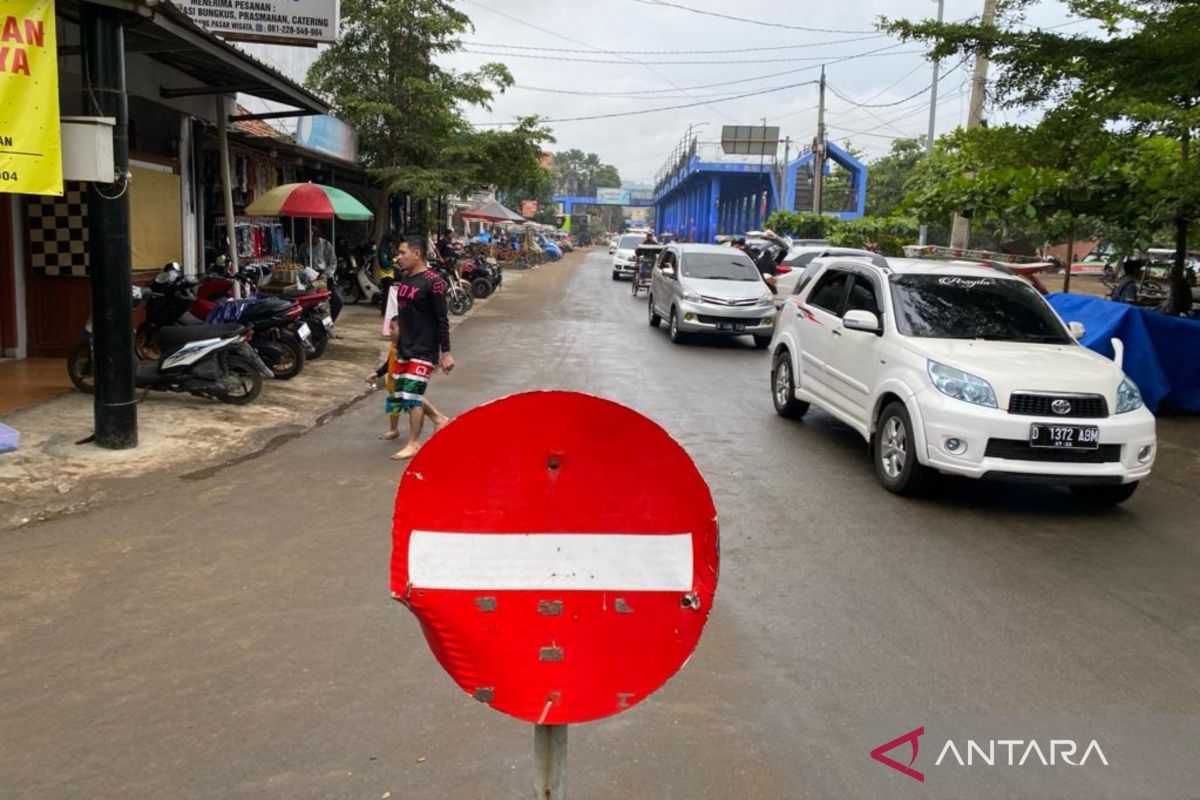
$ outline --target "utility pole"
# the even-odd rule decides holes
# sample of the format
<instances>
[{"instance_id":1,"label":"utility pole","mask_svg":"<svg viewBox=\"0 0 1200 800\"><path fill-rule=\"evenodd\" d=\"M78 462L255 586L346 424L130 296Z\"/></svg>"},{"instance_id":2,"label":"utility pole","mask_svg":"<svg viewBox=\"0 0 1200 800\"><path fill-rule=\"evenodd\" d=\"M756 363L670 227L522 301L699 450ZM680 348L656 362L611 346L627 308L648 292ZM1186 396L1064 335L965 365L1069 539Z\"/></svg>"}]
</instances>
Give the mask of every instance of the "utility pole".
<instances>
[{"instance_id":1,"label":"utility pole","mask_svg":"<svg viewBox=\"0 0 1200 800\"><path fill-rule=\"evenodd\" d=\"M99 115L113 118L113 154L116 179L102 188L96 181L88 184L89 263L91 288L93 365L95 372L94 428L96 445L110 450L136 447L138 441L132 308L130 245L128 106L126 90L122 11L90 2L82 4L80 30L85 79L84 106Z\"/></svg>"},{"instance_id":2,"label":"utility pole","mask_svg":"<svg viewBox=\"0 0 1200 800\"><path fill-rule=\"evenodd\" d=\"M817 136L814 142L814 158L813 213L818 214L822 213L822 201L825 160L825 141L826 137L825 122L825 105L826 83L824 64L821 69L819 95Z\"/></svg>"},{"instance_id":3,"label":"utility pole","mask_svg":"<svg viewBox=\"0 0 1200 800\"><path fill-rule=\"evenodd\" d=\"M790 149L791 141L790 137L785 137L784 142L784 157L782 166L779 170L779 177L778 177L780 196L780 208L791 208L794 204L794 191L791 197L788 196L788 166L790 162Z\"/></svg>"},{"instance_id":4,"label":"utility pole","mask_svg":"<svg viewBox=\"0 0 1200 800\"><path fill-rule=\"evenodd\" d=\"M968 131L981 126L988 67L987 54L981 51L976 53L967 126ZM953 221L951 240L951 247L965 249L969 247L970 222L966 218L956 215ZM981 27L988 27L994 25L997 5L997 0L985 0L981 20Z\"/></svg>"},{"instance_id":5,"label":"utility pole","mask_svg":"<svg viewBox=\"0 0 1200 800\"><path fill-rule=\"evenodd\" d=\"M935 60L933 66L933 75L931 87L929 118L925 147L926 155L931 154L935 134L936 112L937 107L938 87L940 75L940 60ZM919 230L919 245L923 246L927 244L928 225L922 224ZM938 24L942 24L944 17L944 0L937 0L938 4L937 20Z\"/></svg>"}]
</instances>

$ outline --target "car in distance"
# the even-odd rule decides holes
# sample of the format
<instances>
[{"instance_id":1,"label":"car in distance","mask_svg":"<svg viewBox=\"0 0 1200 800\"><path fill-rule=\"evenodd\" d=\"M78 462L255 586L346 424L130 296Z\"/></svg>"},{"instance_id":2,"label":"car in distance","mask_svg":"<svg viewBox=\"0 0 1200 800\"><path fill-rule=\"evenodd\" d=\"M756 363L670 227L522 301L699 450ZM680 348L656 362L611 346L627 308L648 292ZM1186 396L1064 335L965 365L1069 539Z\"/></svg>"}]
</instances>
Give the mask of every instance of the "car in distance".
<instances>
[{"instance_id":1,"label":"car in distance","mask_svg":"<svg viewBox=\"0 0 1200 800\"><path fill-rule=\"evenodd\" d=\"M636 268L635 251L638 245L645 241L645 234L624 233L615 241L613 250L612 279L617 280L625 276L632 276Z\"/></svg>"},{"instance_id":2,"label":"car in distance","mask_svg":"<svg viewBox=\"0 0 1200 800\"><path fill-rule=\"evenodd\" d=\"M688 333L724 336L751 335L757 347L764 348L770 344L775 322L774 295L764 281L756 266L745 253L725 246L701 244L671 244L663 250L653 270L648 306L649 325L656 328L665 318L671 342L680 343Z\"/></svg>"},{"instance_id":3,"label":"car in distance","mask_svg":"<svg viewBox=\"0 0 1200 800\"><path fill-rule=\"evenodd\" d=\"M886 266L888 261L882 256L867 250L851 248L831 247L827 243L822 245L793 245L779 266L789 268L780 274L776 280L776 289L781 298L792 294L797 286L805 277L813 272L811 268L815 259L833 256L864 258L880 266Z\"/></svg>"},{"instance_id":4,"label":"car in distance","mask_svg":"<svg viewBox=\"0 0 1200 800\"><path fill-rule=\"evenodd\" d=\"M1156 455L1155 418L1143 405L1139 390L1116 363L1077 344L1084 331L1079 323L1064 324L1042 297L1023 279L980 265L889 258L886 268L862 259L819 258L816 274L784 301L772 343L771 390L777 413L800 418L814 403L858 431L868 441L878 480L889 490L903 495L918 491L933 473L1067 485L1081 499L1101 506L1124 502L1152 469Z\"/></svg>"}]
</instances>

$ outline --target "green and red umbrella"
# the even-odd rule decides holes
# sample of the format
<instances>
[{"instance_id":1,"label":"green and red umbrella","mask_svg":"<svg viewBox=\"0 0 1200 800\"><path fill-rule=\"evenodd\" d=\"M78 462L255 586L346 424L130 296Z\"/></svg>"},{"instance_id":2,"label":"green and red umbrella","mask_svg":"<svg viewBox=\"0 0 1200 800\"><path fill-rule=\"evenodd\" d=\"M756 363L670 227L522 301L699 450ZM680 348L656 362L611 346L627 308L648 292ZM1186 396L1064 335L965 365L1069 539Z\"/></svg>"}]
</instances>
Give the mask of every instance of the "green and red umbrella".
<instances>
[{"instance_id":1,"label":"green and red umbrella","mask_svg":"<svg viewBox=\"0 0 1200 800\"><path fill-rule=\"evenodd\" d=\"M374 215L366 206L346 192L334 187L309 182L286 184L274 188L262 195L244 210L250 216L284 216L314 219L336 219L362 221L373 219Z\"/></svg>"}]
</instances>

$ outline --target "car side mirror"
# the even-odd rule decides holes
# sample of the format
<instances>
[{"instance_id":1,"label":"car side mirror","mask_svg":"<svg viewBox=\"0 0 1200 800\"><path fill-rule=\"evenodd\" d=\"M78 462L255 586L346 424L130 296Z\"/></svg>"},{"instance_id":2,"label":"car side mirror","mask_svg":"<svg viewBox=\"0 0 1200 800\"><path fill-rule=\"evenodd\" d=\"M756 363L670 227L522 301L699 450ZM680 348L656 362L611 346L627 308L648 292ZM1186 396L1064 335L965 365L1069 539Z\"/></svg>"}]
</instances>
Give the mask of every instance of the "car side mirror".
<instances>
[{"instance_id":1,"label":"car side mirror","mask_svg":"<svg viewBox=\"0 0 1200 800\"><path fill-rule=\"evenodd\" d=\"M842 320L844 327L851 330L855 330L878 334L882 332L882 327L879 319L877 315L869 311L863 310L851 310L846 313Z\"/></svg>"},{"instance_id":2,"label":"car side mirror","mask_svg":"<svg viewBox=\"0 0 1200 800\"><path fill-rule=\"evenodd\" d=\"M1085 327L1081 322L1075 321L1068 322L1068 328L1071 335L1075 340L1081 340L1084 336L1086 331Z\"/></svg>"}]
</instances>

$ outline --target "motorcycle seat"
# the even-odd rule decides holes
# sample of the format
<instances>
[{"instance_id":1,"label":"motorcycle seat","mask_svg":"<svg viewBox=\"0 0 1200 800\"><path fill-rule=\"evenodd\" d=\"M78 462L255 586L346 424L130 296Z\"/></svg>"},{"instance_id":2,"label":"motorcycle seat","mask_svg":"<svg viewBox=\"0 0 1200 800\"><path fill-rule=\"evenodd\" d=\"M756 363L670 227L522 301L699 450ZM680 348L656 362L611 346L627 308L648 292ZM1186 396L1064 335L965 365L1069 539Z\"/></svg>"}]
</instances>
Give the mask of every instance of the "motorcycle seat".
<instances>
[{"instance_id":1,"label":"motorcycle seat","mask_svg":"<svg viewBox=\"0 0 1200 800\"><path fill-rule=\"evenodd\" d=\"M165 327L159 330L156 339L161 348L177 347L192 342L216 338L228 338L244 332L244 326L235 324L219 324L211 325L178 325Z\"/></svg>"},{"instance_id":2,"label":"motorcycle seat","mask_svg":"<svg viewBox=\"0 0 1200 800\"><path fill-rule=\"evenodd\" d=\"M324 299L330 295L329 289L289 289L280 293L280 297L299 300L305 298Z\"/></svg>"}]
</instances>

